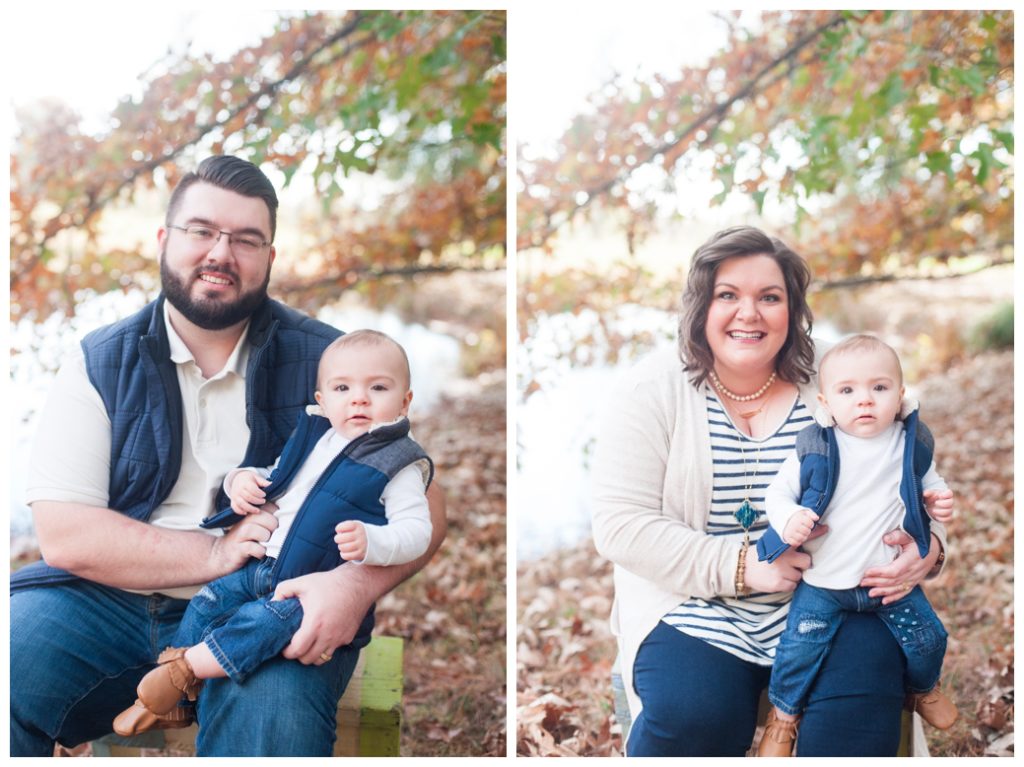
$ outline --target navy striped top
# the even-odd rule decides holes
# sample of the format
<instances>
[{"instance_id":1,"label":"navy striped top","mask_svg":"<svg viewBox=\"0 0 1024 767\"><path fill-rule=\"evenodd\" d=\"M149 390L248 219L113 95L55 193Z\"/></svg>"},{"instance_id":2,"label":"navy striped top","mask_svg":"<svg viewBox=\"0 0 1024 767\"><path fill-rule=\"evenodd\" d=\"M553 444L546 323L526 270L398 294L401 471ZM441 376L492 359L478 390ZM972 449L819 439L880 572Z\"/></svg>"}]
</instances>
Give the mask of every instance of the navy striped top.
<instances>
[{"instance_id":1,"label":"navy striped top","mask_svg":"<svg viewBox=\"0 0 1024 767\"><path fill-rule=\"evenodd\" d=\"M713 463L713 491L707 533L714 536L725 536L740 544L745 533L733 515L746 498L759 514L749 531L752 545L769 525L763 509L765 490L788 454L794 449L797 433L812 422L811 413L797 397L786 419L776 432L757 441L738 430L712 390L707 388L707 404ZM779 637L784 629L790 594L768 594L755 592L742 599L723 595L710 599L691 598L665 615L662 620L685 634L701 639L744 660L766 666L771 664Z\"/></svg>"}]
</instances>

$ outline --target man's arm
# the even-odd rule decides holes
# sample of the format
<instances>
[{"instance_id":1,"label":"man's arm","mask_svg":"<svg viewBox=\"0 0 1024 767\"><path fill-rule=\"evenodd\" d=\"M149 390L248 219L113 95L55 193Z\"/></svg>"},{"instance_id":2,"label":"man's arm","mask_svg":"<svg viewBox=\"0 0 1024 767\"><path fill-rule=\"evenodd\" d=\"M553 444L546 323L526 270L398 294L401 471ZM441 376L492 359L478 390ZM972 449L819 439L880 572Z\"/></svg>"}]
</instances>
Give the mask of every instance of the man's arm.
<instances>
[{"instance_id":1,"label":"man's arm","mask_svg":"<svg viewBox=\"0 0 1024 767\"><path fill-rule=\"evenodd\" d=\"M337 648L351 643L364 617L373 603L424 567L438 550L447 532L446 503L443 491L435 480L426 494L430 510L432 530L430 545L423 556L407 564L382 567L345 563L331 571L311 574L285 581L278 585L274 599L298 597L303 607L303 622L283 653L286 658L297 659L306 664L320 663L322 652L329 656Z\"/></svg>"},{"instance_id":2,"label":"man's arm","mask_svg":"<svg viewBox=\"0 0 1024 767\"><path fill-rule=\"evenodd\" d=\"M31 504L37 536L43 558L49 565L66 570L91 581L119 588L134 589L160 589L201 584L238 569L250 556L261 557L265 554L264 543L278 523L273 514L265 511L248 517L224 536L218 537L198 532L169 530L138 521L110 509L67 502L37 501Z\"/></svg>"}]
</instances>

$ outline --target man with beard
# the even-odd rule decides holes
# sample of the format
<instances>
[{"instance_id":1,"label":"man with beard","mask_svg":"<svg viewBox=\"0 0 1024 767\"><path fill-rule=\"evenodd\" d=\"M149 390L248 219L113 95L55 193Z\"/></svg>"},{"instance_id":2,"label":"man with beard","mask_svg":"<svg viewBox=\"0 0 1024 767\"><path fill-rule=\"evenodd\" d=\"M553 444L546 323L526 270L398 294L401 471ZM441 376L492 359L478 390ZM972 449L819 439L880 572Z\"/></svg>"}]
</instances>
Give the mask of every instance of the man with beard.
<instances>
[{"instance_id":1,"label":"man with beard","mask_svg":"<svg viewBox=\"0 0 1024 767\"><path fill-rule=\"evenodd\" d=\"M198 529L202 518L227 504L219 483L232 467L272 464L314 392L318 358L339 331L267 298L278 199L269 180L252 164L231 156L210 157L180 181L172 194L163 228L157 231L163 294L135 315L87 335L78 354L63 363L43 413L33 449L27 493L43 558L11 575L11 753L15 756L51 756L55 741L70 746L107 734L115 714L133 702L136 685L169 643L189 599L206 583L264 555L263 545L278 524L269 503L224 534ZM335 709L373 627L373 602L422 567L437 549L445 533L444 498L436 490L428 494L434 531L428 554L410 565L377 568L348 565L280 583L276 598L298 597L304 612L303 624L281 657L265 665L242 686L216 679L206 684L197 711L182 707L168 716L164 727L179 727L199 719L198 754L214 756L330 755L335 735Z\"/></svg>"}]
</instances>

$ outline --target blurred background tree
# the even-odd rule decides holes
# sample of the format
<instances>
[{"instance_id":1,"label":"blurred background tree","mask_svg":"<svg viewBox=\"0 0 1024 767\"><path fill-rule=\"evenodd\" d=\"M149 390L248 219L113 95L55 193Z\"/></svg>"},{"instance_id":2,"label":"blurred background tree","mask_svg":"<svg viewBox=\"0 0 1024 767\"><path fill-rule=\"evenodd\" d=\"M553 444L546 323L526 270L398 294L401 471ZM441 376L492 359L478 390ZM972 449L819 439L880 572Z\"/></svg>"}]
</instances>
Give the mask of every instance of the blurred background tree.
<instances>
[{"instance_id":1,"label":"blurred background tree","mask_svg":"<svg viewBox=\"0 0 1024 767\"><path fill-rule=\"evenodd\" d=\"M233 153L278 173L285 187L304 183L320 207L298 223L303 235L296 252L277 263L272 290L294 305L313 310L357 285L363 292L387 292L400 279L416 274L503 270L505 254L505 17L502 11L286 13L262 40L221 61L206 54L170 53L143 74L141 93L121 100L101 133L85 131L79 116L60 103L33 103L18 110L11 156L11 318L41 321L57 310L71 316L84 295L141 288L152 295L158 285L152 242L112 245L104 226L114 210L126 208L151 189L166 194L181 175L209 153ZM366 178L358 199L345 199L346 179ZM503 334L503 320L493 326Z\"/></svg>"},{"instance_id":2,"label":"blurred background tree","mask_svg":"<svg viewBox=\"0 0 1024 767\"><path fill-rule=\"evenodd\" d=\"M758 223L806 256L814 273L817 308L826 314L840 309L824 289L964 273L1013 261L1013 16L1011 11L777 11L716 16L725 41L705 64L636 77L616 76L596 92L551 149L521 145L518 164L519 334L527 348L539 334L538 320L565 312L592 310L602 319L559 351L568 359L618 358L620 348L636 346L636 336L608 329L616 308L629 303L674 309L688 257L703 236L675 256L676 272L656 275L636 255L644 244L673 226L700 229L701 213L679 214L679 197L708 188L705 210L729 206L735 223ZM565 261L566 237L590 229L619 240L618 258L600 270ZM535 391L544 373L527 364L521 390Z\"/></svg>"}]
</instances>

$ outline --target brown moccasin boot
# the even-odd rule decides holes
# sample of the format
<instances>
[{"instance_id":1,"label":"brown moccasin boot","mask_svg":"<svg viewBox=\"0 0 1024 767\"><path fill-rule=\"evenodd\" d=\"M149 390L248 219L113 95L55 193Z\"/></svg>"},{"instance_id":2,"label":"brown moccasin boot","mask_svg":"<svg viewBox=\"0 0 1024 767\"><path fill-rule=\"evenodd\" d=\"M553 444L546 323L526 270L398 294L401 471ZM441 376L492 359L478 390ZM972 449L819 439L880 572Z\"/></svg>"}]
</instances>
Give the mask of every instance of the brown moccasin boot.
<instances>
[{"instance_id":1,"label":"brown moccasin boot","mask_svg":"<svg viewBox=\"0 0 1024 767\"><path fill-rule=\"evenodd\" d=\"M184 698L194 702L203 681L196 679L194 672L184 655L187 648L167 648L158 658L158 666L143 677L137 688L138 697L134 704L116 717L113 724L114 731L119 735L128 736L154 729L164 729L189 726L191 717L189 712L176 710L179 702Z\"/></svg>"},{"instance_id":2,"label":"brown moccasin boot","mask_svg":"<svg viewBox=\"0 0 1024 767\"><path fill-rule=\"evenodd\" d=\"M796 740L800 720L790 721L779 720L773 707L768 714L764 731L759 745L757 757L791 757Z\"/></svg>"},{"instance_id":3,"label":"brown moccasin boot","mask_svg":"<svg viewBox=\"0 0 1024 767\"><path fill-rule=\"evenodd\" d=\"M938 684L933 690L923 693L911 693L907 695L905 702L906 710L917 713L933 727L944 730L950 728L957 720L959 715L957 707L942 691Z\"/></svg>"}]
</instances>

